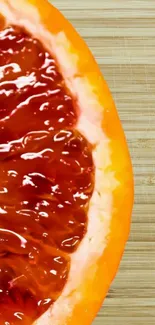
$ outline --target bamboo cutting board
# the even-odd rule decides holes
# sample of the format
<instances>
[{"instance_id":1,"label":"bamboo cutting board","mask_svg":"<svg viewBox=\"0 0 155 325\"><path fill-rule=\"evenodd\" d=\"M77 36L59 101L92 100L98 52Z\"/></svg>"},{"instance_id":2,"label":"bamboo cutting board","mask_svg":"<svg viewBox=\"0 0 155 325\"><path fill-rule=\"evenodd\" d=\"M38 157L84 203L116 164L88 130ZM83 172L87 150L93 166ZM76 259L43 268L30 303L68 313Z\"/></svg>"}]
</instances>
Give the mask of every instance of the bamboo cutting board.
<instances>
[{"instance_id":1,"label":"bamboo cutting board","mask_svg":"<svg viewBox=\"0 0 155 325\"><path fill-rule=\"evenodd\" d=\"M130 240L127 245L125 254L118 274L110 290L104 305L93 325L155 325L155 0L53 0L52 3L59 8L74 25L87 42L97 60L113 94L122 121L129 145L134 167L135 179L135 203Z\"/></svg>"}]
</instances>

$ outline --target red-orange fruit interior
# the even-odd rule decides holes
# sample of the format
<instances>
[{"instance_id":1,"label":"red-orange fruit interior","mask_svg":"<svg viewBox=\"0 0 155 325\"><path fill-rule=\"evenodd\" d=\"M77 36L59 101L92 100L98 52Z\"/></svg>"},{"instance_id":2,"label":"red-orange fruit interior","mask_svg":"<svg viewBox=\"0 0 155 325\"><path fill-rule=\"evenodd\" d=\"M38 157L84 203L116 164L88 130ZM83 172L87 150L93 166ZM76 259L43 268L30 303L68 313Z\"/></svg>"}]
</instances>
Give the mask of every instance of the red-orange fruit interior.
<instances>
[{"instance_id":1,"label":"red-orange fruit interior","mask_svg":"<svg viewBox=\"0 0 155 325\"><path fill-rule=\"evenodd\" d=\"M87 219L89 203L94 187L94 169L91 146L85 138L76 129L79 114L75 101L66 87L56 61L44 48L41 43L21 28L13 26L1 28L0 35L0 258L0 324L10 325L19 324L30 324L42 314L59 297L66 282L70 267L71 254L75 252L87 230Z\"/></svg>"}]
</instances>

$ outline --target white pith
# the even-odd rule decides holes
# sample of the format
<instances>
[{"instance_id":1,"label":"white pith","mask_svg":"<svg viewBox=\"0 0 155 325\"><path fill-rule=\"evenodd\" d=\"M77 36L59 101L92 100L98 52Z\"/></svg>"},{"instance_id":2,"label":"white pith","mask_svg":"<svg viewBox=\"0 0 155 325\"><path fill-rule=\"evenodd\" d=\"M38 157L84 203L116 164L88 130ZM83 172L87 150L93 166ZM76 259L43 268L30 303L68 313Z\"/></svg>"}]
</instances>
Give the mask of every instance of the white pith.
<instances>
[{"instance_id":1,"label":"white pith","mask_svg":"<svg viewBox=\"0 0 155 325\"><path fill-rule=\"evenodd\" d=\"M78 57L69 51L71 45L63 31L56 35L53 35L45 29L41 22L37 9L28 7L12 10L5 0L0 1L0 11L6 18L8 24L11 23L25 27L29 31L36 37L39 38L46 47L56 58L59 64L59 67L68 87L76 99L82 113L80 117L76 128L87 138L89 142L95 145L93 153L94 162L96 167L95 182L95 189L90 204L88 218L89 220L87 233L85 237L82 241L77 251L71 255L71 266L68 281L61 295L55 303L34 325L65 325L65 319L72 311L74 306L81 298L82 291L78 289L84 280L85 276L93 261L93 265L97 261L102 254L107 244L108 228L110 231L110 224L112 216L113 200L113 191L119 184L115 176L114 172L107 171L107 167L111 166L111 153L109 144L110 140L104 135L101 124L104 108L100 105L95 93L87 78L83 76L78 76ZM12 8L14 8L14 0L10 1ZM93 268L92 278L95 273L95 268ZM59 311L63 310L63 316ZM59 317L60 313L63 318Z\"/></svg>"}]
</instances>

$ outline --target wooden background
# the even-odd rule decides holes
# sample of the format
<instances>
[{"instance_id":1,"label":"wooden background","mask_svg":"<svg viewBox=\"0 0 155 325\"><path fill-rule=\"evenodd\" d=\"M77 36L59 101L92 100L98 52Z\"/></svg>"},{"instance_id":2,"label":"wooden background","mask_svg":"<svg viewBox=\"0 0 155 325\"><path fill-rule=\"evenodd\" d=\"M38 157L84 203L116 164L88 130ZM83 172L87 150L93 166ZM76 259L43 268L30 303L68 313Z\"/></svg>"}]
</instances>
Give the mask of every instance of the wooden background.
<instances>
[{"instance_id":1,"label":"wooden background","mask_svg":"<svg viewBox=\"0 0 155 325\"><path fill-rule=\"evenodd\" d=\"M52 0L53 4L57 6L74 25L87 42L98 62L103 72L115 99L128 141L133 162L135 177L135 203L131 234L119 272L113 284L103 307L93 325L155 325L155 0Z\"/></svg>"}]
</instances>

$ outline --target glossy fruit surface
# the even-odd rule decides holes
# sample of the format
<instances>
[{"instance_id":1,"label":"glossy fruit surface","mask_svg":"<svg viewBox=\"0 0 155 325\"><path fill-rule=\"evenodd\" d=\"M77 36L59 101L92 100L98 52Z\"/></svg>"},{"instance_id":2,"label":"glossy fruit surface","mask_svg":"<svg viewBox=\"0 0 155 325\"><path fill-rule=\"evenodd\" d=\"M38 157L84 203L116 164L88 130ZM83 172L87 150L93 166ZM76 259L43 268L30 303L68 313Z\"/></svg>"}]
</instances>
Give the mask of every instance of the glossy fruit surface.
<instances>
[{"instance_id":1,"label":"glossy fruit surface","mask_svg":"<svg viewBox=\"0 0 155 325\"><path fill-rule=\"evenodd\" d=\"M5 19L1 18L0 45L0 127L0 136L1 191L0 195L1 269L0 286L1 292L0 301L1 307L0 318L1 324L30 324L37 319L37 324L70 325L91 324L104 298L117 269L129 232L131 211L133 202L133 181L131 163L125 139L111 95L90 52L83 41L61 14L46 1L6 1L0 0L1 12Z\"/></svg>"}]
</instances>

